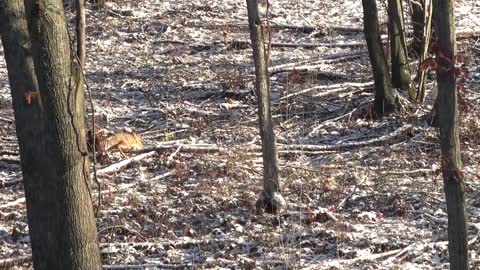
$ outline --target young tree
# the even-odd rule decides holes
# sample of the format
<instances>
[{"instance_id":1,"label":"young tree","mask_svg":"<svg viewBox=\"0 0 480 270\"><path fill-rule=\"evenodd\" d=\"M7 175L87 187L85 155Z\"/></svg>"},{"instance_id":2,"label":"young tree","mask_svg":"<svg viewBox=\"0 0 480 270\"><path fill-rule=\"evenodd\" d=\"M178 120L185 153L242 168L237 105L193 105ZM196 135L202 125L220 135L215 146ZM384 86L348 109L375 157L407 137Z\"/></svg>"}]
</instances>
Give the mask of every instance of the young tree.
<instances>
[{"instance_id":1,"label":"young tree","mask_svg":"<svg viewBox=\"0 0 480 270\"><path fill-rule=\"evenodd\" d=\"M437 100L442 158L441 162L444 181L444 190L446 195L446 199L448 218L448 235L449 247L450 269L459 270L463 270L468 269L467 215L465 204L465 196L464 192L465 186L464 179L461 169L462 167L461 160L459 134L459 125L458 102L455 68L456 42L454 15L454 0L444 0L446 1L435 0L434 5L436 34L438 38L437 59L437 78L438 96Z\"/></svg>"},{"instance_id":2,"label":"young tree","mask_svg":"<svg viewBox=\"0 0 480 270\"><path fill-rule=\"evenodd\" d=\"M415 30L416 24L418 28L419 21L415 22L413 17L420 17L420 15L412 15L412 20L414 24L414 40L412 44L413 49L419 58L419 63L421 63L427 59L429 50L431 37L432 27L432 9L433 5L431 0L422 0L423 5L423 9L419 11L415 8L411 8L413 13L422 11L422 23L421 33L419 29ZM420 103L424 101L426 90L426 85L427 81L426 76L426 71L419 68L417 72L416 82L416 89L415 98L413 101ZM417 38L421 38L420 42L416 42ZM412 94L415 90L411 86ZM419 46L422 48L418 51L417 46ZM418 7L418 5L416 4L413 6Z\"/></svg>"},{"instance_id":3,"label":"young tree","mask_svg":"<svg viewBox=\"0 0 480 270\"><path fill-rule=\"evenodd\" d=\"M270 90L270 83L264 37L262 24L259 16L257 0L247 0L248 19L255 67L256 80L255 87L258 99L258 104L259 126L262 144L263 166L263 190L256 204L257 211L264 210L270 213L276 213L286 204L281 194L278 163L278 154L271 113Z\"/></svg>"},{"instance_id":4,"label":"young tree","mask_svg":"<svg viewBox=\"0 0 480 270\"><path fill-rule=\"evenodd\" d=\"M85 140L82 79L79 69L72 60L66 24L61 0L25 0L25 8L22 1L4 0L0 2L0 32L5 51L14 107L21 158L28 217L29 230L35 269L101 269L101 265L95 221L89 188L89 167ZM28 20L25 20L25 10ZM38 88L40 92L33 92Z\"/></svg>"},{"instance_id":5,"label":"young tree","mask_svg":"<svg viewBox=\"0 0 480 270\"><path fill-rule=\"evenodd\" d=\"M76 34L77 56L81 65L81 67L85 68L86 58L86 12L85 7L86 3L85 0L75 0L76 14Z\"/></svg>"},{"instance_id":6,"label":"young tree","mask_svg":"<svg viewBox=\"0 0 480 270\"><path fill-rule=\"evenodd\" d=\"M392 86L406 91L410 89L410 70L404 29L403 9L401 0L388 0L389 29L391 52ZM410 99L414 100L414 94Z\"/></svg>"},{"instance_id":7,"label":"young tree","mask_svg":"<svg viewBox=\"0 0 480 270\"><path fill-rule=\"evenodd\" d=\"M425 23L426 19L425 14L425 6L426 0L417 0L415 1L409 0L410 9L411 13L411 19L413 30L413 35L411 53L412 57L418 58L422 55L423 47L423 40Z\"/></svg>"},{"instance_id":8,"label":"young tree","mask_svg":"<svg viewBox=\"0 0 480 270\"><path fill-rule=\"evenodd\" d=\"M381 117L394 111L396 107L397 98L396 94L392 88L392 84L380 36L380 33L378 23L378 13L375 0L362 0L364 19L364 31L374 78L375 90L375 102L374 100L376 114Z\"/></svg>"}]
</instances>

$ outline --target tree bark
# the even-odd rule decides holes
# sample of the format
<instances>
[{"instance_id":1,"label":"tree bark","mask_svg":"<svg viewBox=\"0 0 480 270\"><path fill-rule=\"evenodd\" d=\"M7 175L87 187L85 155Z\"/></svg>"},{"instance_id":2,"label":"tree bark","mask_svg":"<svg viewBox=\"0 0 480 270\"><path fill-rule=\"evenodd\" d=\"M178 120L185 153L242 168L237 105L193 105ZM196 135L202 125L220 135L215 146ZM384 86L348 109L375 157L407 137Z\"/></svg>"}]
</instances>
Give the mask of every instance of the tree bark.
<instances>
[{"instance_id":1,"label":"tree bark","mask_svg":"<svg viewBox=\"0 0 480 270\"><path fill-rule=\"evenodd\" d=\"M49 166L43 168L38 174L47 176L25 183L28 217L34 264L35 269L101 269L101 265L95 221L91 199L90 188L89 166L85 136L83 83L80 69L72 56L65 17L61 0L25 0L25 7L35 69L43 109L44 129L37 141L41 141L45 150L43 158L49 162Z\"/></svg>"},{"instance_id":2,"label":"tree bark","mask_svg":"<svg viewBox=\"0 0 480 270\"><path fill-rule=\"evenodd\" d=\"M259 16L257 0L247 0L247 5L250 35L253 52L256 78L255 86L258 102L258 106L259 126L262 143L263 169L263 190L256 204L257 211L265 211L271 213L277 213L285 204L281 191L279 175L278 154L271 112L270 89L270 81L268 73L267 58L262 24Z\"/></svg>"},{"instance_id":3,"label":"tree bark","mask_svg":"<svg viewBox=\"0 0 480 270\"><path fill-rule=\"evenodd\" d=\"M375 0L362 0L364 16L364 32L366 40L374 78L375 90L375 100L374 102L376 114L381 117L394 111L396 106L396 95L392 87L392 85L385 55L381 41L378 23L378 14Z\"/></svg>"},{"instance_id":4,"label":"tree bark","mask_svg":"<svg viewBox=\"0 0 480 270\"><path fill-rule=\"evenodd\" d=\"M442 172L444 180L444 190L446 195L446 199L448 218L448 233L449 247L450 269L461 270L468 269L467 215L465 203L464 182L465 180L461 171L462 166L461 159L459 136L459 124L458 99L456 85L456 76L454 70L455 66L456 44L454 13L454 0L448 0L442 1L434 0L435 24L438 40L438 47L437 56L440 52L448 58L448 61L437 57L438 64L441 68L437 70L438 104L438 113L440 128L440 137L442 157Z\"/></svg>"},{"instance_id":5,"label":"tree bark","mask_svg":"<svg viewBox=\"0 0 480 270\"><path fill-rule=\"evenodd\" d=\"M391 52L392 86L403 90L404 91L408 91L410 87L410 70L405 35L404 26L403 9L401 0L388 0L389 29ZM412 99L415 97L412 94Z\"/></svg>"},{"instance_id":6,"label":"tree bark","mask_svg":"<svg viewBox=\"0 0 480 270\"><path fill-rule=\"evenodd\" d=\"M424 38L424 31L426 18L425 17L425 0L419 0L413 1L411 0L409 1L411 13L411 19L413 30L413 37L411 45L411 56L417 58L418 58L422 55Z\"/></svg>"},{"instance_id":7,"label":"tree bark","mask_svg":"<svg viewBox=\"0 0 480 270\"><path fill-rule=\"evenodd\" d=\"M76 9L76 34L77 56L82 68L86 67L85 66L86 60L86 15L85 4L86 4L85 0L75 0L76 4L75 3Z\"/></svg>"}]
</instances>

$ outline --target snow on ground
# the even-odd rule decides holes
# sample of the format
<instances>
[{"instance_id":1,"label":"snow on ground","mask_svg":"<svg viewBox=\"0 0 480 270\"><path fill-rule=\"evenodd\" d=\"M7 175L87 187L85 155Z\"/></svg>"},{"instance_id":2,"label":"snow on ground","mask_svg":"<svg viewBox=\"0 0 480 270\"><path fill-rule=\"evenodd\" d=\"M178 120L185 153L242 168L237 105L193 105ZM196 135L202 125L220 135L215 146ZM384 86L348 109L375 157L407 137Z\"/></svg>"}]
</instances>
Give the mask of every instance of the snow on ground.
<instances>
[{"instance_id":1,"label":"snow on ground","mask_svg":"<svg viewBox=\"0 0 480 270\"><path fill-rule=\"evenodd\" d=\"M428 103L410 112L403 112L381 120L372 120L368 113L373 96L371 86L372 78L362 32L361 2L349 0L329 1L271 1L272 42L325 44L314 48L295 48L275 47L271 55L273 112L280 152L281 174L288 209L278 216L256 215L253 205L261 188L262 167L256 118L255 97L253 93L253 66L250 48L241 44L249 40L245 1L224 0L194 1L122 1L108 2L104 10L88 9L88 58L86 77L98 113L104 116L103 127L115 131L131 128L142 136L147 147L172 146L113 174L99 176L103 192L102 209L97 221L104 264L160 264L188 269L448 269L445 203L439 166L440 155L437 131L427 125L427 117L435 87L434 76L430 77ZM459 40L459 52L470 57L471 78L467 81L465 97L472 106L471 111L462 113L462 143L464 171L468 184L467 195L472 270L480 267L478 232L480 228L479 169L480 42L478 38ZM18 184L0 190L0 259L30 254L22 186ZM0 150L17 150L5 62L0 60ZM480 31L480 2L473 0L456 2L457 31ZM2 155L0 161L0 180L4 183L21 178L18 156ZM202 145L212 151L200 151L186 147L174 154L178 147L175 143ZM314 64L316 72L306 73L285 68ZM316 30L300 29L292 26L320 26ZM32 268L28 262L17 267L21 269ZM305 90L320 85L331 87L321 89ZM112 163L123 159L114 155ZM387 20L383 12L380 17L382 22Z\"/></svg>"}]
</instances>

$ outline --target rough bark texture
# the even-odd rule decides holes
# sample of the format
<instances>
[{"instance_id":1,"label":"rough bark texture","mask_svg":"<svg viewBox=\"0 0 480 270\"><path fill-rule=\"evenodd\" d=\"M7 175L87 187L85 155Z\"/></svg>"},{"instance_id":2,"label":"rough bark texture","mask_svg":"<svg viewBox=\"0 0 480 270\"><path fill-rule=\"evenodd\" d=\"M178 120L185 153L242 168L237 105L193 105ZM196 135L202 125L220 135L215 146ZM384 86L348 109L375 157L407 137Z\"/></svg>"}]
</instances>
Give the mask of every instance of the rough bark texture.
<instances>
[{"instance_id":1,"label":"rough bark texture","mask_svg":"<svg viewBox=\"0 0 480 270\"><path fill-rule=\"evenodd\" d=\"M77 52L77 56L82 67L85 67L86 57L86 15L85 4L86 4L85 0L75 0L76 4L76 32Z\"/></svg>"},{"instance_id":2,"label":"rough bark texture","mask_svg":"<svg viewBox=\"0 0 480 270\"><path fill-rule=\"evenodd\" d=\"M253 56L255 65L256 81L255 85L258 101L259 126L262 143L263 165L263 191L258 200L256 205L258 210L264 210L271 213L276 213L283 207L285 203L280 193L280 185L278 161L278 154L271 113L270 94L270 81L269 79L263 31L261 22L258 12L258 5L256 0L247 0L247 5L250 34L253 51Z\"/></svg>"},{"instance_id":3,"label":"rough bark texture","mask_svg":"<svg viewBox=\"0 0 480 270\"><path fill-rule=\"evenodd\" d=\"M379 117L392 112L395 110L396 100L396 96L393 90L386 59L380 37L380 33L378 23L378 14L375 0L362 0L364 16L364 32L366 40L374 78L375 88L375 111Z\"/></svg>"},{"instance_id":4,"label":"rough bark texture","mask_svg":"<svg viewBox=\"0 0 480 270\"><path fill-rule=\"evenodd\" d=\"M392 86L406 91L410 88L410 69L408 59L408 55L404 30L404 24L402 3L401 0L388 0L389 29L391 51L392 79Z\"/></svg>"},{"instance_id":5,"label":"rough bark texture","mask_svg":"<svg viewBox=\"0 0 480 270\"><path fill-rule=\"evenodd\" d=\"M25 183L28 218L35 269L101 269L101 264L97 236L89 185L89 167L85 138L84 108L83 104L84 98L82 79L78 68L72 60L70 44L61 0L24 0L30 39L32 43L32 54L40 92L44 120L44 132L37 141L41 140L45 150L43 158L49 162L48 167L41 168L40 175L49 175Z\"/></svg>"},{"instance_id":6,"label":"rough bark texture","mask_svg":"<svg viewBox=\"0 0 480 270\"><path fill-rule=\"evenodd\" d=\"M448 219L448 233L449 247L450 269L461 270L468 269L467 217L465 205L464 182L463 174L461 172L461 159L459 135L458 100L457 93L455 72L450 71L454 68L456 50L454 12L454 0L448 0L442 1L434 0L434 6L436 31L439 42L439 51L452 60L448 61L440 59L438 64L443 68L437 71L438 99L437 98L440 129L440 135L442 158L442 170L444 181L444 189L446 196ZM449 71L441 71L444 69Z\"/></svg>"}]
</instances>

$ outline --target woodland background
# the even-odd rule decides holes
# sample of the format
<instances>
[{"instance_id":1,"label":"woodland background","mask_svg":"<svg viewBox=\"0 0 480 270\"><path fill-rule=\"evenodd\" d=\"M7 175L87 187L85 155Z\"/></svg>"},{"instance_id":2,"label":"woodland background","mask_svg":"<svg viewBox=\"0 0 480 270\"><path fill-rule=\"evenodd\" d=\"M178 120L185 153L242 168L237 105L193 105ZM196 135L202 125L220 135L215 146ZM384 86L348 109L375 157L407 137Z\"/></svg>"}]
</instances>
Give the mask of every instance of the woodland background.
<instances>
[{"instance_id":1,"label":"woodland background","mask_svg":"<svg viewBox=\"0 0 480 270\"><path fill-rule=\"evenodd\" d=\"M131 129L139 133L147 147L166 148L113 173L98 174L102 192L102 207L97 222L104 264L162 264L178 268L219 269L223 268L310 269L447 269L446 214L440 167L440 153L437 130L428 125L428 114L435 98L436 87L433 75L429 77L427 101L410 112L400 112L382 119L372 119L370 112L373 95L371 70L363 34L361 1L273 1L270 12L274 45L271 56L273 114L280 153L281 177L288 208L278 216L256 215L254 204L261 187L262 162L259 147L253 70L245 1L135 1L121 0L108 3L103 10L87 9L87 64L85 68L86 81L102 126L113 131ZM4 185L21 179L10 94L5 61L0 63L0 260L30 254L22 184ZM466 57L470 75L465 85L464 96L469 108L461 112L461 137L469 216L470 256L473 269L480 269L480 243L477 239L480 228L480 119L480 38L458 40L458 52ZM480 2L473 0L456 1L457 31L480 31ZM379 3L381 23L386 21L385 8ZM282 46L282 44L317 44L313 46ZM124 159L119 155L112 155L112 163ZM299 67L310 66L316 67L303 73ZM25 263L19 269L32 267Z\"/></svg>"}]
</instances>

